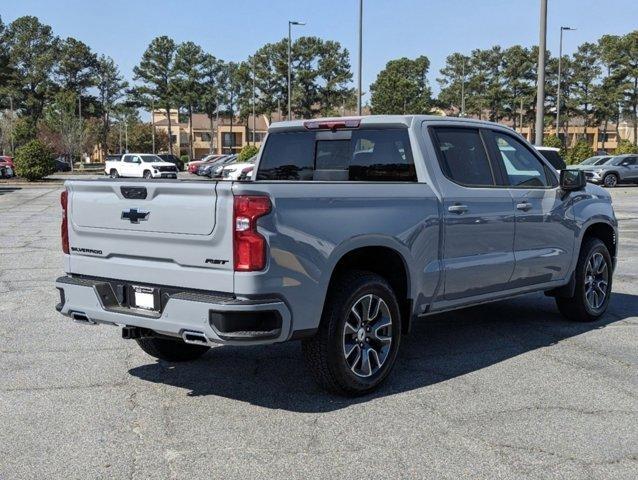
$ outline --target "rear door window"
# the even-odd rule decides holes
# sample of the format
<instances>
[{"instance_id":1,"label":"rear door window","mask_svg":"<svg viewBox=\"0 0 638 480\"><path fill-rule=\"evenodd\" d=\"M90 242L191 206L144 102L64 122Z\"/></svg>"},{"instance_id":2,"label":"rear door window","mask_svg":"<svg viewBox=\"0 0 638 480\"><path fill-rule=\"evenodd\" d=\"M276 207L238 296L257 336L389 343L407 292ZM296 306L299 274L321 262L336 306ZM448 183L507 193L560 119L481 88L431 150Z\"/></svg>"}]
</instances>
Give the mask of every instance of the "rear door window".
<instances>
[{"instance_id":1,"label":"rear door window","mask_svg":"<svg viewBox=\"0 0 638 480\"><path fill-rule=\"evenodd\" d=\"M478 129L468 128L442 128L436 127L434 131L441 167L446 177L461 185L475 187L490 187L495 185L495 179L485 147Z\"/></svg>"},{"instance_id":2,"label":"rear door window","mask_svg":"<svg viewBox=\"0 0 638 480\"><path fill-rule=\"evenodd\" d=\"M327 131L273 132L269 135L261 158L256 180L349 181L417 181L416 173L407 130L399 128L391 129L366 129L331 132Z\"/></svg>"}]
</instances>

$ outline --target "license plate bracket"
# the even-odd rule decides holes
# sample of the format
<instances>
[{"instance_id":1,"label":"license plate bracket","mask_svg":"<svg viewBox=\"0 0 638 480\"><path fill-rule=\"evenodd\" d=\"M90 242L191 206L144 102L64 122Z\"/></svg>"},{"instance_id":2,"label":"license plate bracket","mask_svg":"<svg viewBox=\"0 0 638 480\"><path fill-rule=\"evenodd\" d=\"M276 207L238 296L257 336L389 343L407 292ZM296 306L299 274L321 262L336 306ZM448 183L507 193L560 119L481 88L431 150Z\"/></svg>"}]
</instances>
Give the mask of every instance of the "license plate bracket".
<instances>
[{"instance_id":1,"label":"license plate bracket","mask_svg":"<svg viewBox=\"0 0 638 480\"><path fill-rule=\"evenodd\" d=\"M135 285L131 285L130 290L130 307L151 311L160 311L160 294L159 289L151 287Z\"/></svg>"}]
</instances>

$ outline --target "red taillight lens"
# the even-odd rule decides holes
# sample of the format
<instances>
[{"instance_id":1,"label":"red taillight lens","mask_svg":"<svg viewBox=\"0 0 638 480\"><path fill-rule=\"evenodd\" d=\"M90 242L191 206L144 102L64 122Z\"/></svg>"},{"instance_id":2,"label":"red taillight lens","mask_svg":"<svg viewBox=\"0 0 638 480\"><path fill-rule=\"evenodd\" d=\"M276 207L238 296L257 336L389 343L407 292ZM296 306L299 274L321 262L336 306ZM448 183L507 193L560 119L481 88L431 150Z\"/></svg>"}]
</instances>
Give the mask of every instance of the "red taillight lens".
<instances>
[{"instance_id":1,"label":"red taillight lens","mask_svg":"<svg viewBox=\"0 0 638 480\"><path fill-rule=\"evenodd\" d=\"M61 235L62 250L65 254L69 254L69 247L68 224L67 208L68 204L68 193L65 189L60 196L60 201L62 209Z\"/></svg>"},{"instance_id":2,"label":"red taillight lens","mask_svg":"<svg viewBox=\"0 0 638 480\"><path fill-rule=\"evenodd\" d=\"M269 213L271 209L271 203L269 198L265 196L234 196L234 267L235 271L256 271L264 269L266 264L266 241L264 237L257 232L256 223L257 219Z\"/></svg>"}]
</instances>

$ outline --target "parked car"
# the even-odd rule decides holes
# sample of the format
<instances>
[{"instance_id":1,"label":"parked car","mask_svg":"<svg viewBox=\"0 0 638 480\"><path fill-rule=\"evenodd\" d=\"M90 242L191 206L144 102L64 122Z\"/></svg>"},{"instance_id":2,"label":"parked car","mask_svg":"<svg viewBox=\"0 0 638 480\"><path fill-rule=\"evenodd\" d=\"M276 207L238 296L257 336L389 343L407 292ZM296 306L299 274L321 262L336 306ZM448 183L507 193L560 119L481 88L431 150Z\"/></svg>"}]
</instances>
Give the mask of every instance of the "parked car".
<instances>
[{"instance_id":1,"label":"parked car","mask_svg":"<svg viewBox=\"0 0 638 480\"><path fill-rule=\"evenodd\" d=\"M224 165L220 174L219 177L226 180L238 180L240 176L244 175L244 180L253 170L256 157L255 155L249 159L243 162L239 162L236 160L226 165Z\"/></svg>"},{"instance_id":2,"label":"parked car","mask_svg":"<svg viewBox=\"0 0 638 480\"><path fill-rule=\"evenodd\" d=\"M536 150L540 152L547 161L557 170L562 170L566 168L566 164L560 154L560 148L541 146L535 146Z\"/></svg>"},{"instance_id":3,"label":"parked car","mask_svg":"<svg viewBox=\"0 0 638 480\"><path fill-rule=\"evenodd\" d=\"M177 168L179 172L180 171L184 170L184 162L179 158L175 155L169 154L158 154L157 156L164 161L167 162L174 164Z\"/></svg>"},{"instance_id":4,"label":"parked car","mask_svg":"<svg viewBox=\"0 0 638 480\"><path fill-rule=\"evenodd\" d=\"M122 156L121 160L105 161L105 173L112 178L125 177L142 177L147 179L156 178L177 178L177 168L174 164L164 161L156 155L150 154L144 154L130 153Z\"/></svg>"},{"instance_id":5,"label":"parked car","mask_svg":"<svg viewBox=\"0 0 638 480\"><path fill-rule=\"evenodd\" d=\"M622 182L638 183L638 154L624 154L615 156L600 164L593 165L583 169L585 173L587 181L604 185L606 187L614 187Z\"/></svg>"},{"instance_id":6,"label":"parked car","mask_svg":"<svg viewBox=\"0 0 638 480\"><path fill-rule=\"evenodd\" d=\"M123 326L123 338L134 339L150 356L171 361L189 361L204 355L212 345L261 345L300 339L308 369L321 386L340 394L359 395L372 391L387 378L397 358L403 336L420 317L533 292L543 292L555 298L559 311L570 320L589 322L598 319L608 308L616 259L618 229L609 192L585 181L582 171L563 170L559 173L527 141L507 127L477 120L427 116L368 116L353 118L272 123L251 181L218 183L175 181L162 183L97 180L69 180L62 195L62 245L66 275L55 281L61 297L56 310L80 323ZM508 172L501 149L515 168Z\"/></svg>"},{"instance_id":7,"label":"parked car","mask_svg":"<svg viewBox=\"0 0 638 480\"><path fill-rule=\"evenodd\" d=\"M588 158L576 165L570 165L566 167L569 169L587 169L595 166L604 164L607 161L613 157L610 155L597 155Z\"/></svg>"},{"instance_id":8,"label":"parked car","mask_svg":"<svg viewBox=\"0 0 638 480\"><path fill-rule=\"evenodd\" d=\"M55 171L58 172L67 172L72 170L70 160L66 157L61 155L54 159Z\"/></svg>"},{"instance_id":9,"label":"parked car","mask_svg":"<svg viewBox=\"0 0 638 480\"><path fill-rule=\"evenodd\" d=\"M211 178L221 178L223 169L227 165L231 164L237 160L238 156L236 153L232 155L228 155L221 159L219 159L211 164L201 173L197 172L201 175L205 175Z\"/></svg>"},{"instance_id":10,"label":"parked car","mask_svg":"<svg viewBox=\"0 0 638 480\"><path fill-rule=\"evenodd\" d=\"M15 169L12 157L6 156L0 156L0 178L11 178L15 176Z\"/></svg>"},{"instance_id":11,"label":"parked car","mask_svg":"<svg viewBox=\"0 0 638 480\"><path fill-rule=\"evenodd\" d=\"M225 157L225 155L212 154L203 158L202 160L189 162L187 165L187 169L189 173L197 174L199 166L204 163L213 161L220 158Z\"/></svg>"}]
</instances>

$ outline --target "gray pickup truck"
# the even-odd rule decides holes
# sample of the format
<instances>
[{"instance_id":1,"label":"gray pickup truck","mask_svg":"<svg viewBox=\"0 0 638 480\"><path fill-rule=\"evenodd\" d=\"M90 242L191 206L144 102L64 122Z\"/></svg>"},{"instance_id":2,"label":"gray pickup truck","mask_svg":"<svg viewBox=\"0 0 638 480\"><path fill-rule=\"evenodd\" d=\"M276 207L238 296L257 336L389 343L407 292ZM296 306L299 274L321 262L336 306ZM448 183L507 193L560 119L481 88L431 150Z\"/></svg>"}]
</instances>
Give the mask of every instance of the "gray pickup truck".
<instances>
[{"instance_id":1,"label":"gray pickup truck","mask_svg":"<svg viewBox=\"0 0 638 480\"><path fill-rule=\"evenodd\" d=\"M133 339L151 356L170 361L195 360L216 344L251 345L300 340L309 371L323 388L346 395L361 395L374 389L390 374L403 336L418 317L537 291L555 297L559 310L571 321L594 321L605 312L609 302L617 248L617 224L609 194L602 188L585 182L583 171L557 171L519 135L504 126L472 120L425 116L372 116L359 118L282 122L271 126L250 181L123 180L69 180L61 197L63 212L61 233L66 275L55 281L61 297L56 310L81 323L121 326L123 338Z\"/></svg>"}]
</instances>

